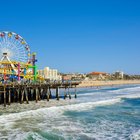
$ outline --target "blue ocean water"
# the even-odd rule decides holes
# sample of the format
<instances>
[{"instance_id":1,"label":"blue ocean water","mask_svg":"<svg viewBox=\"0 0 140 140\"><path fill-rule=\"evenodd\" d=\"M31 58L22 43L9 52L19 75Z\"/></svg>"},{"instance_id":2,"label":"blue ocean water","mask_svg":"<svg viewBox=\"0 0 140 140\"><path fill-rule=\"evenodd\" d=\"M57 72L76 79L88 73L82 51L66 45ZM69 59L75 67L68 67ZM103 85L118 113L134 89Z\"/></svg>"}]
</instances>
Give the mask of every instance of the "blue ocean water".
<instances>
[{"instance_id":1,"label":"blue ocean water","mask_svg":"<svg viewBox=\"0 0 140 140\"><path fill-rule=\"evenodd\" d=\"M1 105L0 110L0 139L17 140L139 140L140 138L140 85L126 85L124 86L105 87L97 88L81 88L77 90L78 99L74 99L74 95L71 100L67 99L68 100L61 99L60 101L52 100L48 103L46 100L36 103L31 101L29 105L25 104L22 105L18 104L13 104L5 109ZM74 94L74 88L73 90L72 88L71 93ZM63 94L64 90L61 90L61 94Z\"/></svg>"}]
</instances>

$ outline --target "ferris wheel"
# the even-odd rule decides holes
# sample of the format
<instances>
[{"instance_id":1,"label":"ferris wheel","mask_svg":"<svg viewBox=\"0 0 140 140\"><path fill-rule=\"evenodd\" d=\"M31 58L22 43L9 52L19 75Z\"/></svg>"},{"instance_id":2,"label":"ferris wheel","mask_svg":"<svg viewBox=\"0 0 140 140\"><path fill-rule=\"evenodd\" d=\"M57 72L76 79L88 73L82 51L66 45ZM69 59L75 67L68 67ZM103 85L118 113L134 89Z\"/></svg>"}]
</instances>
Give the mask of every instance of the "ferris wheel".
<instances>
[{"instance_id":1,"label":"ferris wheel","mask_svg":"<svg viewBox=\"0 0 140 140\"><path fill-rule=\"evenodd\" d=\"M1 59L2 58L4 54L6 54L8 59L11 61L23 62L26 63L30 62L30 49L28 45L24 39L19 35L13 32L3 31L5 32L0 32L0 61Z\"/></svg>"}]
</instances>

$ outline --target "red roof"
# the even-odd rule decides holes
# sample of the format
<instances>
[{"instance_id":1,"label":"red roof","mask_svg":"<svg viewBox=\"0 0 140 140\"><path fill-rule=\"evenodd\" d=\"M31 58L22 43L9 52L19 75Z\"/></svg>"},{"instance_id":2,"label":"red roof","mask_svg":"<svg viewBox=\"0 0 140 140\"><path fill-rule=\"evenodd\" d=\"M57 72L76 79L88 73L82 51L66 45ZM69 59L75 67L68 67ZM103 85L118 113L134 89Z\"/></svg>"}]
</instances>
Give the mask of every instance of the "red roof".
<instances>
[{"instance_id":1,"label":"red roof","mask_svg":"<svg viewBox=\"0 0 140 140\"><path fill-rule=\"evenodd\" d=\"M106 75L108 73L100 72L91 72L90 75L98 75L103 74L101 75Z\"/></svg>"}]
</instances>

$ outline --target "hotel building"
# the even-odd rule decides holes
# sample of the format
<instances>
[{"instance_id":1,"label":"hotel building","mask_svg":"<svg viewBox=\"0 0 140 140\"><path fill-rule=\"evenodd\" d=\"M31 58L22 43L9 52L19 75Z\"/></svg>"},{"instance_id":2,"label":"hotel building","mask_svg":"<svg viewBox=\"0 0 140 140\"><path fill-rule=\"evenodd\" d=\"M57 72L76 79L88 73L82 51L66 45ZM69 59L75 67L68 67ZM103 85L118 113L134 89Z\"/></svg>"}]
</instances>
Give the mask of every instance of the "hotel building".
<instances>
[{"instance_id":1,"label":"hotel building","mask_svg":"<svg viewBox=\"0 0 140 140\"><path fill-rule=\"evenodd\" d=\"M53 80L62 80L62 77L59 73L58 75L58 70L56 69L51 69L48 67L46 67L42 70L38 70L38 74L44 78L44 79Z\"/></svg>"}]
</instances>

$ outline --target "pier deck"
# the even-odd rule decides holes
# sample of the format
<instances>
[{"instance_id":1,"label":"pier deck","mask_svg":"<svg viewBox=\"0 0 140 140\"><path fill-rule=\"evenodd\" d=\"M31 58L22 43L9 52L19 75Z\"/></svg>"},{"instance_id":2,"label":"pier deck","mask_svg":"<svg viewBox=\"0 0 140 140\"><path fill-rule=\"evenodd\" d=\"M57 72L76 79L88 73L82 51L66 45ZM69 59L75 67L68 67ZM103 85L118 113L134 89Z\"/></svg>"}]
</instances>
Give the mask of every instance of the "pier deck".
<instances>
[{"instance_id":1,"label":"pier deck","mask_svg":"<svg viewBox=\"0 0 140 140\"><path fill-rule=\"evenodd\" d=\"M59 93L59 89L64 89L64 99L68 98L71 99L71 94L69 90L69 89L74 88L75 88L75 90L74 97L77 98L76 90L76 86L79 85L80 82L75 82L67 83L69 82L63 83L58 82L54 83L45 83L47 84L40 83L36 83L20 84L16 83L8 84L1 84L0 87L0 104L4 104L4 106L9 105L12 103L19 103L21 104L25 102L26 101L28 105L29 101L35 101L37 102L41 100L47 99L48 102L53 97L52 94L51 90L53 89L57 91L55 93L55 97L58 101L60 97Z\"/></svg>"}]
</instances>

